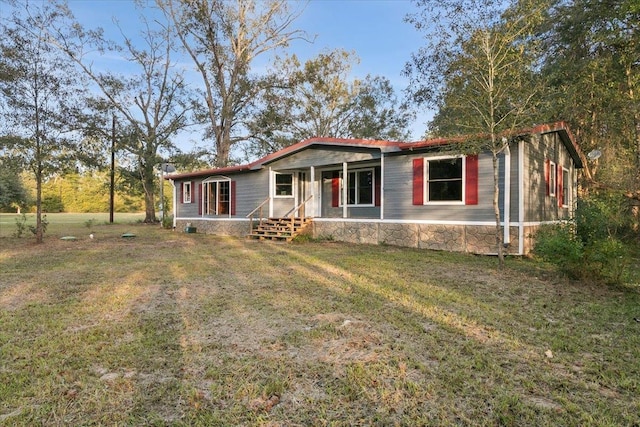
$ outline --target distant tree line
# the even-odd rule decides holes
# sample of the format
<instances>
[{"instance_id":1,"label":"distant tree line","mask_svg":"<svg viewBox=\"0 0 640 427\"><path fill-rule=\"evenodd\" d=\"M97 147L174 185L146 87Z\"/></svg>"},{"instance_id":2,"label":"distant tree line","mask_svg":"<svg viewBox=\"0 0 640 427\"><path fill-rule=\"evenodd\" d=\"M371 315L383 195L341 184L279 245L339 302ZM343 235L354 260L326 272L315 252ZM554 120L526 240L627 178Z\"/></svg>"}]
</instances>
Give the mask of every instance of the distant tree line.
<instances>
[{"instance_id":1,"label":"distant tree line","mask_svg":"<svg viewBox=\"0 0 640 427\"><path fill-rule=\"evenodd\" d=\"M598 162L587 162L584 186L601 185L626 191L638 196L640 172L640 3L634 0L605 1L597 0L514 0L510 2L495 2L488 0L415 0L419 11L406 19L425 34L426 45L410 59L404 71L411 80L407 93L416 104L435 108L437 112L428 129L428 135L446 136L454 134L485 133L491 130L498 132L563 119L569 123L585 154L597 148L603 154Z\"/></svg>"}]
</instances>

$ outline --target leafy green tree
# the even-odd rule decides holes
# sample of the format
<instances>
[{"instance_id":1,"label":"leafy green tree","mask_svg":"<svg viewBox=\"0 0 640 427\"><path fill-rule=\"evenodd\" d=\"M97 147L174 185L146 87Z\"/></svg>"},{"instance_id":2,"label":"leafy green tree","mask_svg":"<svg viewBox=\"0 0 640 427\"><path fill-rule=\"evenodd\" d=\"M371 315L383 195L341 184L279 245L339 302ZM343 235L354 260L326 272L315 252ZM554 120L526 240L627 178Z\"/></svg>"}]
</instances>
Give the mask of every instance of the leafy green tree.
<instances>
[{"instance_id":1,"label":"leafy green tree","mask_svg":"<svg viewBox=\"0 0 640 427\"><path fill-rule=\"evenodd\" d=\"M27 190L22 180L20 172L21 167L4 154L5 138L0 138L0 211L19 211L26 207L29 199Z\"/></svg>"},{"instance_id":2,"label":"leafy green tree","mask_svg":"<svg viewBox=\"0 0 640 427\"><path fill-rule=\"evenodd\" d=\"M354 99L354 113L348 125L349 129L347 134L354 138L393 140L406 140L410 138L409 124L416 116L410 109L408 105L400 103L390 82L386 77L368 75L361 83Z\"/></svg>"},{"instance_id":3,"label":"leafy green tree","mask_svg":"<svg viewBox=\"0 0 640 427\"><path fill-rule=\"evenodd\" d=\"M54 177L46 181L43 185L43 195L45 199L56 203L56 209L66 212L78 212L85 213L106 212L109 208L109 175L107 171L88 171L81 173L70 173ZM116 207L118 212L136 212L144 210L144 196L142 192L135 194L120 184L120 179L115 192Z\"/></svg>"},{"instance_id":4,"label":"leafy green tree","mask_svg":"<svg viewBox=\"0 0 640 427\"><path fill-rule=\"evenodd\" d=\"M306 37L304 32L290 28L302 10L290 10L296 3L285 0L195 0L187 2L179 0L155 0L172 24L184 50L192 60L202 79L204 104L203 118L208 127L206 137L215 139L215 166L225 166L229 163L231 148L236 144L247 139L245 124L255 109L255 101L271 81L251 74L251 68L256 58L285 47L293 40Z\"/></svg>"},{"instance_id":5,"label":"leafy green tree","mask_svg":"<svg viewBox=\"0 0 640 427\"><path fill-rule=\"evenodd\" d=\"M471 152L489 150L492 156L494 185L493 199L496 233L496 243L500 266L504 264L503 242L499 204L499 157L508 147L512 133L529 123L541 88L535 73L539 52L539 45L534 36L534 29L546 10L542 3L521 1L505 7L504 3L487 0L417 0L421 11L409 17L408 21L424 32L427 44L413 55L405 70L411 81L409 91L416 104L439 108L430 131L436 136L449 136L460 133L474 135L462 149Z\"/></svg>"},{"instance_id":6,"label":"leafy green tree","mask_svg":"<svg viewBox=\"0 0 640 427\"><path fill-rule=\"evenodd\" d=\"M604 156L597 162L586 162L587 177L586 188L602 186L618 191L624 191L640 202L640 61L640 4L634 0L624 0L613 2L605 2L594 0L574 0L570 2L555 0L550 9L549 17L540 28L541 37L545 42L546 55L542 72L549 88L545 111L546 117L562 117L570 122L585 151L600 149Z\"/></svg>"},{"instance_id":7,"label":"leafy green tree","mask_svg":"<svg viewBox=\"0 0 640 427\"><path fill-rule=\"evenodd\" d=\"M349 79L350 70L359 60L354 53L337 49L319 55L301 64L296 55L281 60L274 66L283 81L281 85L271 85L264 97L264 108L250 123L253 155L264 155L304 139L315 137L386 139L399 140L409 138L408 124L412 117L410 110L399 104L388 78L367 76L364 80Z\"/></svg>"},{"instance_id":8,"label":"leafy green tree","mask_svg":"<svg viewBox=\"0 0 640 427\"><path fill-rule=\"evenodd\" d=\"M77 119L82 105L82 80L74 71L66 57L62 56L50 43L43 29L57 24L61 16L55 9L46 4L37 8L30 3L21 4L16 1L9 16L0 23L0 74L9 78L0 79L0 95L5 107L3 111L4 122L14 136L4 147L6 153L30 170L36 180L36 224L34 232L38 244L43 242L44 228L42 220L42 183L46 177L72 166L78 140L75 131L78 127Z\"/></svg>"}]
</instances>

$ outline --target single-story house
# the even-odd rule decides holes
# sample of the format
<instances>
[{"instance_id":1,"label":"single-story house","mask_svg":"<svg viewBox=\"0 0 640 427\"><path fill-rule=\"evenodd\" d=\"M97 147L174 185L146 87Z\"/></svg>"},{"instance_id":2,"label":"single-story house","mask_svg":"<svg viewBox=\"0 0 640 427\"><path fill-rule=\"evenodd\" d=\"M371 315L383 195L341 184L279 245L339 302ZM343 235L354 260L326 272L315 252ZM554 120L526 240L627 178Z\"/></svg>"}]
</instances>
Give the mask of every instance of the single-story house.
<instances>
[{"instance_id":1,"label":"single-story house","mask_svg":"<svg viewBox=\"0 0 640 427\"><path fill-rule=\"evenodd\" d=\"M302 141L248 164L167 175L173 186L174 225L177 229L225 235L268 237L291 237L286 221L290 220L291 230L302 223L313 237L348 242L392 245L487 254L497 254L493 202L494 184L491 152L464 155L461 151L463 138L404 142L355 139L313 138ZM577 193L577 169L582 168L584 156L564 121L525 129L509 136L508 147L499 154L499 202L506 254L525 255L531 250L533 233L541 224L569 219L574 215Z\"/></svg>"}]
</instances>

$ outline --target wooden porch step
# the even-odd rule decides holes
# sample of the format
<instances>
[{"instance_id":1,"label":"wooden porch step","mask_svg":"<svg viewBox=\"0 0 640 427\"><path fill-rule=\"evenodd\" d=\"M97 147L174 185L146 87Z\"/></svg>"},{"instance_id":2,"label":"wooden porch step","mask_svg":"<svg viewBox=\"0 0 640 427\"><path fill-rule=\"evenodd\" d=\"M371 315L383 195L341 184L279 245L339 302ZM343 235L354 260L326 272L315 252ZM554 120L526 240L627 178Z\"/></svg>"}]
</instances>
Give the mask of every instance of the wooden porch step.
<instances>
[{"instance_id":1,"label":"wooden porch step","mask_svg":"<svg viewBox=\"0 0 640 427\"><path fill-rule=\"evenodd\" d=\"M269 240L290 241L300 234L312 220L311 218L293 218L293 222L291 218L270 218L263 221L262 224L247 234L247 238L250 238L262 240Z\"/></svg>"},{"instance_id":2,"label":"wooden porch step","mask_svg":"<svg viewBox=\"0 0 640 427\"><path fill-rule=\"evenodd\" d=\"M288 242L292 241L294 237L290 236L265 235L257 234L248 234L247 237L250 238L260 240L282 241L284 241Z\"/></svg>"}]
</instances>

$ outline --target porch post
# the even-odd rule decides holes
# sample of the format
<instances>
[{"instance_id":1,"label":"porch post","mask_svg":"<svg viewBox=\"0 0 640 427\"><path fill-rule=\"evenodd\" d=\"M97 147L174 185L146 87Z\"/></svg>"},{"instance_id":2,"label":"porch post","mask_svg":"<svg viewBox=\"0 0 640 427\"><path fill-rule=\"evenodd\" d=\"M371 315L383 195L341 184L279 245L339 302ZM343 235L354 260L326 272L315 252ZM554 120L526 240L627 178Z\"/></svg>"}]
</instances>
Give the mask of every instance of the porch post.
<instances>
[{"instance_id":1,"label":"porch post","mask_svg":"<svg viewBox=\"0 0 640 427\"><path fill-rule=\"evenodd\" d=\"M341 195L343 207L343 218L347 218L348 216L348 211L347 204L348 196L347 198L348 187L347 183L348 179L347 170L347 163L343 161L343 178L342 182L343 190Z\"/></svg>"},{"instance_id":2,"label":"porch post","mask_svg":"<svg viewBox=\"0 0 640 427\"><path fill-rule=\"evenodd\" d=\"M384 162L384 154L381 150L381 166L380 181L379 185L380 191L380 219L383 220L384 218L384 169L385 171ZM374 175L374 180L375 178L375 173ZM375 198L375 194L374 195L374 199L376 199ZM376 201L374 200L374 205Z\"/></svg>"},{"instance_id":3,"label":"porch post","mask_svg":"<svg viewBox=\"0 0 640 427\"><path fill-rule=\"evenodd\" d=\"M175 230L176 225L177 211L177 188L173 179L172 179L170 180L169 180L172 186L173 199L172 200L173 205L172 208L172 213L173 217L172 226ZM193 192L193 187L191 190L192 194Z\"/></svg>"},{"instance_id":4,"label":"porch post","mask_svg":"<svg viewBox=\"0 0 640 427\"><path fill-rule=\"evenodd\" d=\"M309 212L311 212L313 217L317 216L316 215L316 198L315 189L316 191L315 184L315 167L311 165L310 170L310 188L311 202L309 208Z\"/></svg>"},{"instance_id":5,"label":"porch post","mask_svg":"<svg viewBox=\"0 0 640 427\"><path fill-rule=\"evenodd\" d=\"M270 196L275 193L274 192L274 175L271 167L269 167L268 191L269 191L268 195L269 199L269 210L268 208L269 215L268 213L269 218L273 218L273 208L274 210L273 201L273 197Z\"/></svg>"},{"instance_id":6,"label":"porch post","mask_svg":"<svg viewBox=\"0 0 640 427\"><path fill-rule=\"evenodd\" d=\"M511 218L510 214L511 204L511 153L508 141L505 146L504 155L504 161L505 165L504 170L504 184L503 205L504 215L503 221L504 225L503 230L503 244L510 244L510 226Z\"/></svg>"}]
</instances>

